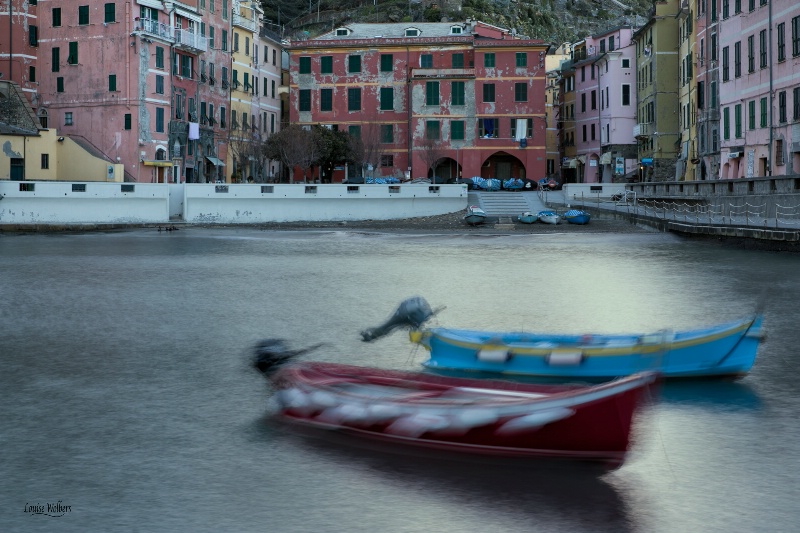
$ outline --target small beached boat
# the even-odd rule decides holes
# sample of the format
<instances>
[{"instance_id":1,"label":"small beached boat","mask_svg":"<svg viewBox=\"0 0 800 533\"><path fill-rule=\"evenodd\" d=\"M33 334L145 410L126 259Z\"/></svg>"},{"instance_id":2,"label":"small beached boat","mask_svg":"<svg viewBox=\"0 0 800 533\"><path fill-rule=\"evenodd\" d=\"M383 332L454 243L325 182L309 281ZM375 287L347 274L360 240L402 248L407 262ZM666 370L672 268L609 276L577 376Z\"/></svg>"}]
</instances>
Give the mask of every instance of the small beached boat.
<instances>
[{"instance_id":1,"label":"small beached boat","mask_svg":"<svg viewBox=\"0 0 800 533\"><path fill-rule=\"evenodd\" d=\"M357 436L410 446L504 457L541 457L601 461L615 467L622 463L629 447L633 416L656 380L656 373L644 373L597 385L574 385L530 384L502 381L456 378L427 373L404 372L331 363L311 362L290 363L283 352L257 349L256 365L270 380L276 390L270 400L270 412L282 420L304 426L345 432Z\"/></svg>"},{"instance_id":2,"label":"small beached boat","mask_svg":"<svg viewBox=\"0 0 800 533\"><path fill-rule=\"evenodd\" d=\"M538 215L534 214L530 212L524 212L517 217L519 222L526 224L530 224L535 223L538 219Z\"/></svg>"},{"instance_id":3,"label":"small beached boat","mask_svg":"<svg viewBox=\"0 0 800 533\"><path fill-rule=\"evenodd\" d=\"M538 213L538 217L539 221L544 223L551 224L559 224L561 217L554 211L549 210L545 210Z\"/></svg>"},{"instance_id":4,"label":"small beached boat","mask_svg":"<svg viewBox=\"0 0 800 533\"><path fill-rule=\"evenodd\" d=\"M577 224L584 225L589 223L591 216L588 212L582 210L572 209L563 214L563 218L568 222L573 224Z\"/></svg>"},{"instance_id":5,"label":"small beached boat","mask_svg":"<svg viewBox=\"0 0 800 533\"><path fill-rule=\"evenodd\" d=\"M465 215L464 216L464 220L470 225L478 225L484 223L486 218L486 214L484 210L477 206L469 206Z\"/></svg>"}]
</instances>

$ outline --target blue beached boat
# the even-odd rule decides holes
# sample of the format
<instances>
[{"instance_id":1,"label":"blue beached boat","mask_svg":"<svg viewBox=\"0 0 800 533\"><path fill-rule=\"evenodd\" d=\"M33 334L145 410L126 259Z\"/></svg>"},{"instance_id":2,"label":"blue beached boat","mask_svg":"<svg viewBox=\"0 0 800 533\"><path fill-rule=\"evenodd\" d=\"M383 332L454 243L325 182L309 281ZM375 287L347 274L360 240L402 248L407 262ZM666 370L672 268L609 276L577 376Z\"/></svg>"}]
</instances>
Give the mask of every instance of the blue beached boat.
<instances>
[{"instance_id":1,"label":"blue beached boat","mask_svg":"<svg viewBox=\"0 0 800 533\"><path fill-rule=\"evenodd\" d=\"M535 223L538 219L538 215L530 212L524 212L517 217L519 222L526 224L530 224Z\"/></svg>"},{"instance_id":2,"label":"blue beached boat","mask_svg":"<svg viewBox=\"0 0 800 533\"><path fill-rule=\"evenodd\" d=\"M583 210L571 209L564 213L562 216L566 221L573 224L577 224L584 225L589 223L591 217L589 213Z\"/></svg>"},{"instance_id":3,"label":"blue beached boat","mask_svg":"<svg viewBox=\"0 0 800 533\"><path fill-rule=\"evenodd\" d=\"M559 378L613 378L645 371L659 372L663 377L690 377L739 376L747 373L754 364L760 344L764 337L763 315L759 312L747 318L692 330L675 332L664 330L648 334L558 334L523 332L497 332L425 327L425 323L442 309L433 310L423 297L415 297L404 300L385 324L362 332L363 340L368 342L386 335L398 328L410 329L410 340L430 350L430 359L424 365L432 369L485 372Z\"/></svg>"}]
</instances>

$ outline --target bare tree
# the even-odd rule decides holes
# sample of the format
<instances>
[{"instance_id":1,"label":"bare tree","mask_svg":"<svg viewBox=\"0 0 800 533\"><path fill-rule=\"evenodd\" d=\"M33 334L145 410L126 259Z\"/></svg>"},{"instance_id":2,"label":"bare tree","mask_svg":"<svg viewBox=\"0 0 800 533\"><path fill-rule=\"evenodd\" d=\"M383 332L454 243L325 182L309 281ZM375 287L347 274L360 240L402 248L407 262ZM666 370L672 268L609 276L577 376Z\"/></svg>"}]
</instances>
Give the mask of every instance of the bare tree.
<instances>
[{"instance_id":1,"label":"bare tree","mask_svg":"<svg viewBox=\"0 0 800 533\"><path fill-rule=\"evenodd\" d=\"M258 132L250 129L237 129L232 127L228 132L228 149L235 163L235 170L233 175L231 176L232 180L240 179L246 181L250 172L249 168L251 162L255 162L255 165L259 168L258 161L263 158L261 154L263 142Z\"/></svg>"},{"instance_id":2,"label":"bare tree","mask_svg":"<svg viewBox=\"0 0 800 533\"><path fill-rule=\"evenodd\" d=\"M440 141L437 139L430 139L426 137L418 145L421 152L421 157L428 167L426 168L431 170L432 178L432 182L435 182L436 174L436 169L438 168L438 164L447 154L447 152Z\"/></svg>"},{"instance_id":3,"label":"bare tree","mask_svg":"<svg viewBox=\"0 0 800 533\"><path fill-rule=\"evenodd\" d=\"M306 178L305 173L318 158L318 149L315 145L312 133L298 125L294 124L282 129L277 133L269 137L264 147L265 155L268 159L273 159L281 161L289 173L290 180L295 167L300 167L304 172L304 182Z\"/></svg>"}]
</instances>

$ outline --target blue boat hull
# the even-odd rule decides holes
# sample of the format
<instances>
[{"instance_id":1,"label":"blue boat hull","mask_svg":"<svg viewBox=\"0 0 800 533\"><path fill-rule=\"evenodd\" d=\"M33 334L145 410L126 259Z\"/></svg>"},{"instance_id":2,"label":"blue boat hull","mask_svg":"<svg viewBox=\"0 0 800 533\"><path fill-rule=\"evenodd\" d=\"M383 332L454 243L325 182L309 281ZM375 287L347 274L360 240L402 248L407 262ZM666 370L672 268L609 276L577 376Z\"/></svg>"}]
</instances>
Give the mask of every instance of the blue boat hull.
<instances>
[{"instance_id":1,"label":"blue boat hull","mask_svg":"<svg viewBox=\"0 0 800 533\"><path fill-rule=\"evenodd\" d=\"M560 378L610 378L629 375L641 371L656 371L667 377L739 376L747 373L755 362L758 348L763 337L762 316L758 315L743 320L690 331L671 333L662 332L644 335L568 335L460 330L437 328L411 332L411 339L429 349L431 358L424 365L432 369L472 371Z\"/></svg>"}]
</instances>

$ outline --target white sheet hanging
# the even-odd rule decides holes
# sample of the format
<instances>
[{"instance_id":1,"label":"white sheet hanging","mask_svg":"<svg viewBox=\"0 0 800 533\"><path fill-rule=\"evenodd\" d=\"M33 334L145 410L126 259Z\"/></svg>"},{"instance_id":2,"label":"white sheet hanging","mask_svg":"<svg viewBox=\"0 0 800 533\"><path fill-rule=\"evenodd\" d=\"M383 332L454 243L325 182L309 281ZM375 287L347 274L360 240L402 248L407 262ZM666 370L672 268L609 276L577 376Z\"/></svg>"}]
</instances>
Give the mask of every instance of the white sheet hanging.
<instances>
[{"instance_id":1,"label":"white sheet hanging","mask_svg":"<svg viewBox=\"0 0 800 533\"><path fill-rule=\"evenodd\" d=\"M191 122L189 124L189 128L188 139L191 140L196 140L200 138L199 131L199 123L195 123Z\"/></svg>"}]
</instances>

